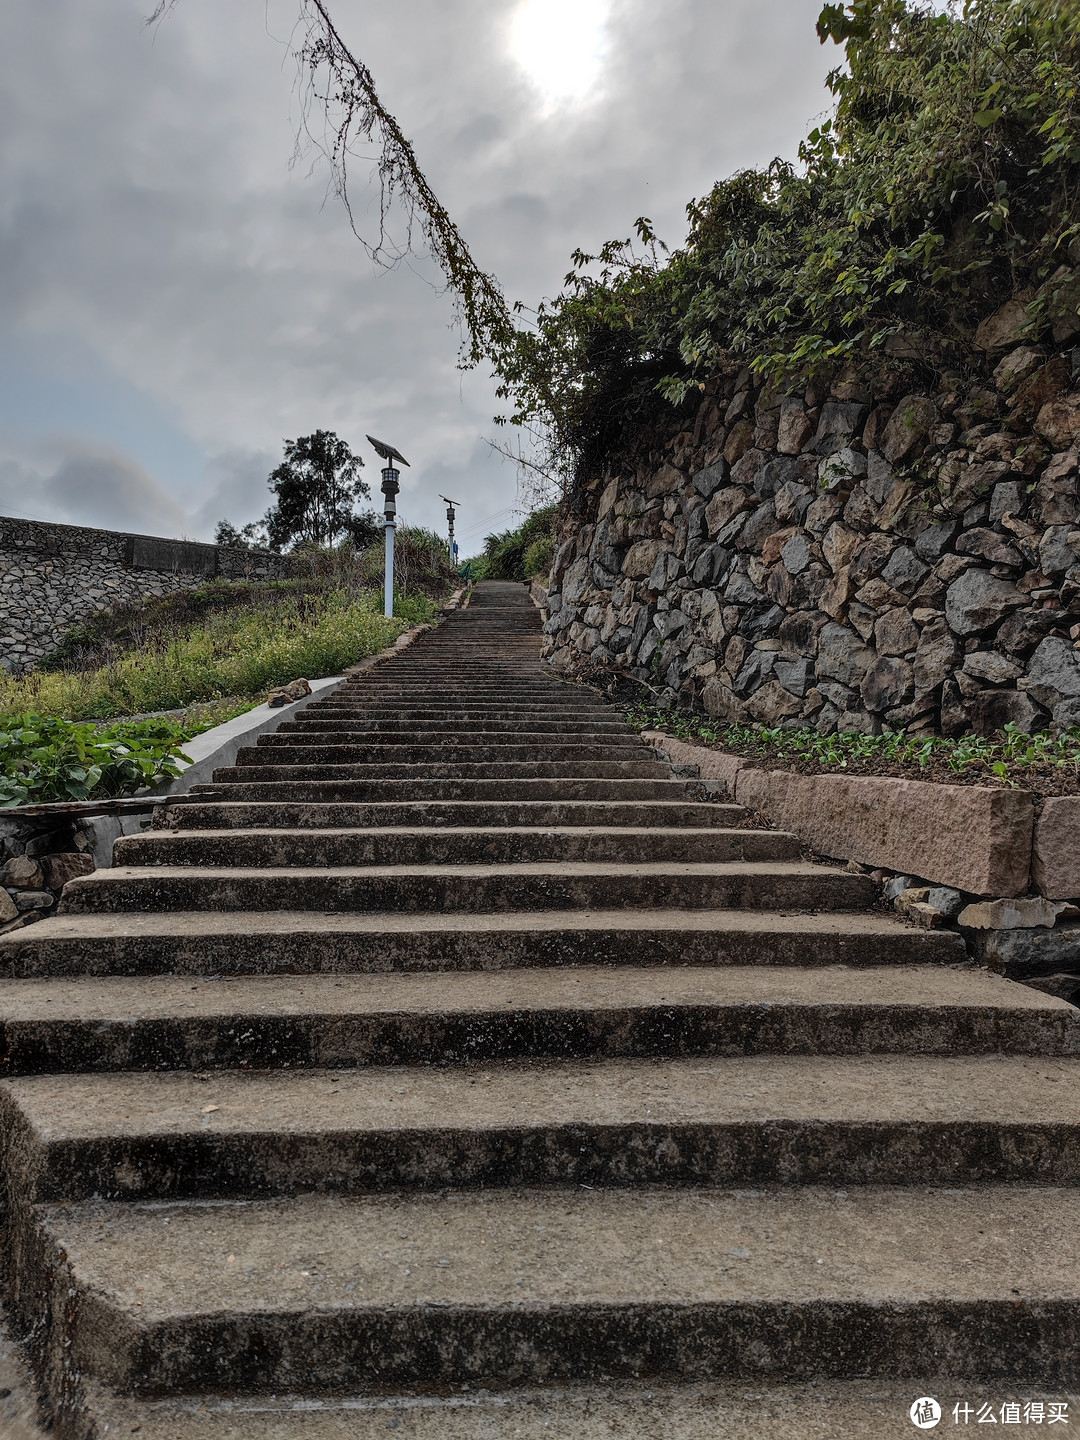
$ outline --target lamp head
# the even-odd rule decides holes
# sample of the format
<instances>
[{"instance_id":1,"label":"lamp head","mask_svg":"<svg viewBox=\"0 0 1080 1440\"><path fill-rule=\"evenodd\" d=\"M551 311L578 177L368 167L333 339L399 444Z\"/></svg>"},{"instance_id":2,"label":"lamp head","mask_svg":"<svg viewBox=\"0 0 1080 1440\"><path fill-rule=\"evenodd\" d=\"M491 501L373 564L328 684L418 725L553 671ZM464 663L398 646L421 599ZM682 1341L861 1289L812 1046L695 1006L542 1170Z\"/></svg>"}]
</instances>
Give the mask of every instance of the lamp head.
<instances>
[{"instance_id":1,"label":"lamp head","mask_svg":"<svg viewBox=\"0 0 1080 1440\"><path fill-rule=\"evenodd\" d=\"M374 437L367 435L367 439L379 456L392 464L395 460L408 468L409 464L396 448L378 440Z\"/></svg>"}]
</instances>

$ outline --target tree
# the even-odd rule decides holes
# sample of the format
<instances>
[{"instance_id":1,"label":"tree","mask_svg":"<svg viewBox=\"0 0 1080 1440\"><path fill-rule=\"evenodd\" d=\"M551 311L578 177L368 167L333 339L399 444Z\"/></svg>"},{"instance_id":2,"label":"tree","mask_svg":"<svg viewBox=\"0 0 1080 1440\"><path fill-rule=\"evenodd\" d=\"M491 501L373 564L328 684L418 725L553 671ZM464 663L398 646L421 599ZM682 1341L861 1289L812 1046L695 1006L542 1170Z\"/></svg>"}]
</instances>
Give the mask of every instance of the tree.
<instances>
[{"instance_id":1,"label":"tree","mask_svg":"<svg viewBox=\"0 0 1080 1440\"><path fill-rule=\"evenodd\" d=\"M358 475L363 463L335 433L317 429L313 434L285 441L284 460L269 476L269 485L278 501L266 514L263 521L271 548L276 549L305 543L321 547L331 546L346 535L360 545L370 543L379 527L373 512L355 514L353 507L355 500L370 498L370 488Z\"/></svg>"},{"instance_id":2,"label":"tree","mask_svg":"<svg viewBox=\"0 0 1080 1440\"><path fill-rule=\"evenodd\" d=\"M268 549L268 539L264 526L259 522L250 522L239 529L223 518L216 527L214 543L220 546L241 549Z\"/></svg>"}]
</instances>

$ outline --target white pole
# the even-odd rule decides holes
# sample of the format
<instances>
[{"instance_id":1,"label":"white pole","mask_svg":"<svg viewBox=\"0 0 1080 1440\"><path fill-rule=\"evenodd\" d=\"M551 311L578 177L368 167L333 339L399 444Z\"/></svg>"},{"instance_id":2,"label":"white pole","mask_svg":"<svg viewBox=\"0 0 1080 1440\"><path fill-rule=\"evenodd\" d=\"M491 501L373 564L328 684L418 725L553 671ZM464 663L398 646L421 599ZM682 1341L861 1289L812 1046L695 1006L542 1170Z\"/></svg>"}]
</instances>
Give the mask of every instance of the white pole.
<instances>
[{"instance_id":1,"label":"white pole","mask_svg":"<svg viewBox=\"0 0 1080 1440\"><path fill-rule=\"evenodd\" d=\"M385 569L384 592L384 615L389 618L393 616L394 593L394 545L395 525L394 521L388 521L385 526Z\"/></svg>"},{"instance_id":2,"label":"white pole","mask_svg":"<svg viewBox=\"0 0 1080 1440\"><path fill-rule=\"evenodd\" d=\"M381 488L384 496L385 569L384 590L384 615L388 618L393 617L394 583L394 539L396 524L396 509L395 498L399 488L398 479L399 473L393 466L389 466L382 471L382 483Z\"/></svg>"}]
</instances>

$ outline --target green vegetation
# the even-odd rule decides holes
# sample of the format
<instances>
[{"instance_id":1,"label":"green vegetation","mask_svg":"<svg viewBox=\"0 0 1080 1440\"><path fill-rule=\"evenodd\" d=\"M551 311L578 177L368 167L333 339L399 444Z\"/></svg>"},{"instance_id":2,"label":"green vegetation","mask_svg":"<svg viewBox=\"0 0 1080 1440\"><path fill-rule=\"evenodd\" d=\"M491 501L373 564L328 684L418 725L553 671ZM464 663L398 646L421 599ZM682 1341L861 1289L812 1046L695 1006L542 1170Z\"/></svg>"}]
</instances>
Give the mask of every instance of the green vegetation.
<instances>
[{"instance_id":1,"label":"green vegetation","mask_svg":"<svg viewBox=\"0 0 1080 1440\"><path fill-rule=\"evenodd\" d=\"M694 712L653 708L639 702L628 711L628 721L635 729L660 731L688 741L700 741L744 757L782 763L805 761L826 769L862 771L946 769L957 774L976 772L1015 786L1024 771L1056 770L1080 777L1080 730L1070 730L1055 738L1045 734L1029 735L1009 723L997 740L972 735L948 738L886 730L875 736L852 730L823 735L811 728L785 728L756 725L721 724Z\"/></svg>"},{"instance_id":2,"label":"green vegetation","mask_svg":"<svg viewBox=\"0 0 1080 1440\"><path fill-rule=\"evenodd\" d=\"M176 761L185 759L181 747L190 734L173 720L161 719L125 722L105 727L70 722L29 711L0 719L0 809L30 802L71 801L126 795L181 773Z\"/></svg>"},{"instance_id":3,"label":"green vegetation","mask_svg":"<svg viewBox=\"0 0 1080 1440\"><path fill-rule=\"evenodd\" d=\"M267 584L217 583L140 606L99 615L68 637L49 665L18 679L0 673L0 718L30 711L71 720L99 720L180 709L199 703L230 700L234 715L244 708L242 701L300 676L312 678L333 674L388 646L407 626L432 620L437 603L419 588L397 596L392 621L381 615L381 595L364 579L364 558L352 566L352 584L344 584L340 574ZM439 580L442 594L450 587Z\"/></svg>"},{"instance_id":4,"label":"green vegetation","mask_svg":"<svg viewBox=\"0 0 1080 1440\"><path fill-rule=\"evenodd\" d=\"M734 175L688 206L689 236L683 248L668 252L644 218L636 223L642 245L612 241L595 256L576 251L564 293L540 307L533 331L520 331L497 359L505 395L517 406L513 422L549 428L578 456L586 479L614 455L626 455L669 409L664 400L686 408L716 373L745 364L779 383L858 361L907 366L913 374L980 368L971 341L976 323L1020 289L1035 295L1036 322L1076 311L1080 241L1080 9L1075 0L972 0L943 14L906 0L857 0L825 6L818 21L819 38L844 44L846 63L829 76L836 110L802 142L798 165L782 160Z\"/></svg>"},{"instance_id":5,"label":"green vegetation","mask_svg":"<svg viewBox=\"0 0 1080 1440\"><path fill-rule=\"evenodd\" d=\"M550 568L555 546L555 525L558 507L553 504L533 512L517 528L486 537L483 557L470 562L472 579L525 580L546 576Z\"/></svg>"}]
</instances>

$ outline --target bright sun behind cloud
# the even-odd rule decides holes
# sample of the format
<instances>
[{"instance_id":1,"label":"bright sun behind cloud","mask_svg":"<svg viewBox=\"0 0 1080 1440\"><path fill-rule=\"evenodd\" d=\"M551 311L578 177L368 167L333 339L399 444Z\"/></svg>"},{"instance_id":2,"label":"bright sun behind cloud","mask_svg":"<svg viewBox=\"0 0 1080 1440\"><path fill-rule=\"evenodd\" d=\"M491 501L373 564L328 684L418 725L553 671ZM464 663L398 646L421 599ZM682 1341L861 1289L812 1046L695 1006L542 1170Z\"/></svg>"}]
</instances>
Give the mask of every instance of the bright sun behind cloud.
<instances>
[{"instance_id":1,"label":"bright sun behind cloud","mask_svg":"<svg viewBox=\"0 0 1080 1440\"><path fill-rule=\"evenodd\" d=\"M521 0L512 18L510 26L510 51L539 92L546 107L584 100L593 88L601 72L606 46L606 24L610 0Z\"/></svg>"}]
</instances>

